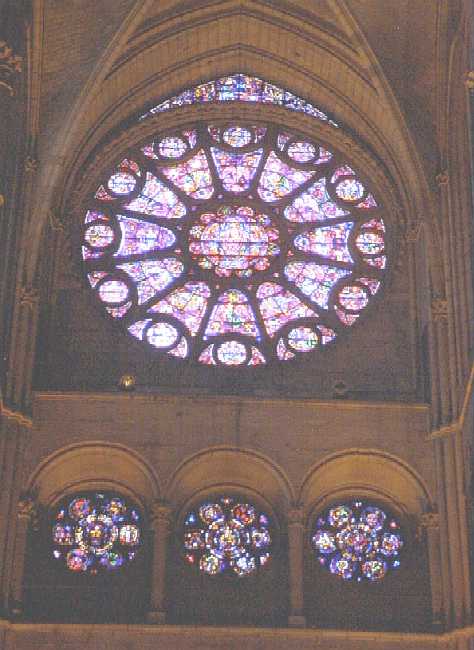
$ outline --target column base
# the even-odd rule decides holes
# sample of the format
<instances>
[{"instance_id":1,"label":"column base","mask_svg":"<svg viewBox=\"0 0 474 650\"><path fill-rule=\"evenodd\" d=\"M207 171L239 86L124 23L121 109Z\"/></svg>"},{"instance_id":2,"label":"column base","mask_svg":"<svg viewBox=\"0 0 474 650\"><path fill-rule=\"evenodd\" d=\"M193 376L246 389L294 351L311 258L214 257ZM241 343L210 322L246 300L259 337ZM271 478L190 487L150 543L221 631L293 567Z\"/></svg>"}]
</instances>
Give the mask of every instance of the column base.
<instances>
[{"instance_id":1,"label":"column base","mask_svg":"<svg viewBox=\"0 0 474 650\"><path fill-rule=\"evenodd\" d=\"M306 627L306 617L301 615L294 615L288 617L288 626L294 628L302 628Z\"/></svg>"},{"instance_id":2,"label":"column base","mask_svg":"<svg viewBox=\"0 0 474 650\"><path fill-rule=\"evenodd\" d=\"M162 611L152 611L147 613L146 618L146 622L150 624L157 625L162 625L166 623L166 613Z\"/></svg>"}]
</instances>

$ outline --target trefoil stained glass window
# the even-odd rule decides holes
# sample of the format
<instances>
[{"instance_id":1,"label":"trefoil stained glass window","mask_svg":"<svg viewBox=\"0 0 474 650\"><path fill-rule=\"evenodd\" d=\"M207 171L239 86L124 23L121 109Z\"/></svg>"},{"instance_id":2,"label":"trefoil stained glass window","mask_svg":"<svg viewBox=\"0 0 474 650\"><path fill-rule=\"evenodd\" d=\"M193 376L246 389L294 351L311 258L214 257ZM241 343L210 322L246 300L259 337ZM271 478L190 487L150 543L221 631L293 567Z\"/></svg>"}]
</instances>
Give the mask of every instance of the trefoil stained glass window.
<instances>
[{"instance_id":1,"label":"trefoil stained glass window","mask_svg":"<svg viewBox=\"0 0 474 650\"><path fill-rule=\"evenodd\" d=\"M94 493L72 496L57 510L52 530L53 557L75 573L87 573L93 575L106 571L114 571L128 564L134 559L141 544L142 531L140 512L120 496Z\"/></svg>"},{"instance_id":2,"label":"trefoil stained glass window","mask_svg":"<svg viewBox=\"0 0 474 650\"><path fill-rule=\"evenodd\" d=\"M351 503L343 503L332 506L318 517L311 539L313 549L321 565L340 578L347 580L377 582L383 579L391 569L400 567L400 553L404 543L399 523L378 506L365 502L355 501Z\"/></svg>"},{"instance_id":3,"label":"trefoil stained glass window","mask_svg":"<svg viewBox=\"0 0 474 650\"><path fill-rule=\"evenodd\" d=\"M274 360L283 362L309 356L335 341L342 332L354 325L382 286L387 268L386 225L382 208L365 180L339 154L310 137L272 123L222 122L197 122L186 128L158 133L127 153L98 183L86 206L82 236L82 254L87 280L108 314L153 353L210 366L262 366Z\"/></svg>"},{"instance_id":4,"label":"trefoil stained glass window","mask_svg":"<svg viewBox=\"0 0 474 650\"><path fill-rule=\"evenodd\" d=\"M186 515L184 525L184 538L183 543L185 560L188 564L196 566L203 574L211 576L222 575L229 575L237 577L245 577L255 574L270 562L273 540L268 516L250 503L227 496L211 501L206 501Z\"/></svg>"}]
</instances>

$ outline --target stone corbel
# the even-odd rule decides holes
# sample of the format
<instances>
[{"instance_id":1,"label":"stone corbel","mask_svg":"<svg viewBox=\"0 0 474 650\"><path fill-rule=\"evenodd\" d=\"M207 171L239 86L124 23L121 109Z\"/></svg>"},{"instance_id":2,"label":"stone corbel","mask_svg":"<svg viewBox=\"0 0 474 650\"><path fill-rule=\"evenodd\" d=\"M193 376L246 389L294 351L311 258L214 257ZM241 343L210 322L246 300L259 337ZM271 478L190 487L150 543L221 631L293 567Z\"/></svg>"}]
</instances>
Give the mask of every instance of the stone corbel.
<instances>
[{"instance_id":1,"label":"stone corbel","mask_svg":"<svg viewBox=\"0 0 474 650\"><path fill-rule=\"evenodd\" d=\"M23 57L15 54L12 49L5 41L0 40L0 87L6 90L10 96L15 96L15 77L22 72Z\"/></svg>"},{"instance_id":2,"label":"stone corbel","mask_svg":"<svg viewBox=\"0 0 474 650\"><path fill-rule=\"evenodd\" d=\"M466 87L470 92L474 92L474 70L470 71L468 71L465 76L464 82Z\"/></svg>"},{"instance_id":3,"label":"stone corbel","mask_svg":"<svg viewBox=\"0 0 474 650\"><path fill-rule=\"evenodd\" d=\"M431 311L432 317L434 322L441 322L447 320L449 315L449 311L448 304L447 300L440 298L434 298L431 303Z\"/></svg>"}]
</instances>

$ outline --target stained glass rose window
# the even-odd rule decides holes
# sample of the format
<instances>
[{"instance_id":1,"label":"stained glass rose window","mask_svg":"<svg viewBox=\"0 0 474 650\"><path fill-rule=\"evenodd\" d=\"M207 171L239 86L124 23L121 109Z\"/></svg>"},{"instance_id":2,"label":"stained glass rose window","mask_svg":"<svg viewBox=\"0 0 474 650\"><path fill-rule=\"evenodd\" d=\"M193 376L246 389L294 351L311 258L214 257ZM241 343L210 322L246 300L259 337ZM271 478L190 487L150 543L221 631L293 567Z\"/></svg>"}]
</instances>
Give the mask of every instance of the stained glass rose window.
<instances>
[{"instance_id":1,"label":"stained glass rose window","mask_svg":"<svg viewBox=\"0 0 474 650\"><path fill-rule=\"evenodd\" d=\"M55 559L62 562L71 572L95 574L102 571L117 570L133 560L141 544L141 518L139 512L120 496L94 493L86 495L77 495L69 499L56 513L52 531L53 555Z\"/></svg>"},{"instance_id":2,"label":"stained glass rose window","mask_svg":"<svg viewBox=\"0 0 474 650\"><path fill-rule=\"evenodd\" d=\"M202 573L211 576L225 574L242 577L254 574L268 563L271 557L272 535L268 516L252 504L230 497L222 497L212 501L207 501L186 515L184 526L184 554L186 562L199 568Z\"/></svg>"},{"instance_id":3,"label":"stained glass rose window","mask_svg":"<svg viewBox=\"0 0 474 650\"><path fill-rule=\"evenodd\" d=\"M382 580L390 570L400 566L400 553L404 543L399 523L378 506L360 501L334 505L318 517L311 539L313 549L321 565L325 567L333 574L345 580L367 581L376 582Z\"/></svg>"},{"instance_id":4,"label":"stained glass rose window","mask_svg":"<svg viewBox=\"0 0 474 650\"><path fill-rule=\"evenodd\" d=\"M268 122L196 122L187 128L160 132L129 152L97 184L84 213L82 255L87 279L106 312L152 352L201 364L232 367L259 366L274 360L285 361L300 358L327 346L356 322L382 285L387 264L386 227L379 201L359 173L331 148L305 135ZM197 101L273 101L338 126L319 110L283 91L279 94L259 80L237 75L201 90L185 93L154 108L147 115Z\"/></svg>"}]
</instances>

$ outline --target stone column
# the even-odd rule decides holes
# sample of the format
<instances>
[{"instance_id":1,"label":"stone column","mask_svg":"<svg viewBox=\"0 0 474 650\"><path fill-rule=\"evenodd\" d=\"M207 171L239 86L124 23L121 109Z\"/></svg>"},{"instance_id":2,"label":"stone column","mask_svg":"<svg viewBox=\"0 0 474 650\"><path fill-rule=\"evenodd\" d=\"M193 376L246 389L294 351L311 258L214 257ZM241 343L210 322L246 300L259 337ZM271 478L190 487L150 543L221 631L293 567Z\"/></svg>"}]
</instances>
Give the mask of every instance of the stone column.
<instances>
[{"instance_id":1,"label":"stone column","mask_svg":"<svg viewBox=\"0 0 474 650\"><path fill-rule=\"evenodd\" d=\"M11 597L10 608L12 615L17 616L21 615L23 608L23 591L24 571L27 547L28 535L32 523L36 518L36 505L33 499L29 496L24 496L19 499L17 510L17 521L15 543L13 561L13 566L11 576Z\"/></svg>"},{"instance_id":2,"label":"stone column","mask_svg":"<svg viewBox=\"0 0 474 650\"><path fill-rule=\"evenodd\" d=\"M152 575L151 593L150 600L150 610L147 615L147 621L152 624L161 624L165 623L166 617L165 606L166 568L166 564L168 553L168 541L170 529L171 517L171 509L162 502L157 502L152 506L151 522L151 526L153 533L153 554L151 571Z\"/></svg>"},{"instance_id":3,"label":"stone column","mask_svg":"<svg viewBox=\"0 0 474 650\"><path fill-rule=\"evenodd\" d=\"M291 508L288 513L288 536L289 558L289 577L290 599L290 610L287 624L291 627L306 627L306 619L304 615L304 591L303 578L304 556L304 517L302 508Z\"/></svg>"},{"instance_id":4,"label":"stone column","mask_svg":"<svg viewBox=\"0 0 474 650\"><path fill-rule=\"evenodd\" d=\"M441 567L440 540L439 519L439 514L434 512L422 514L420 521L420 525L426 536L428 551L430 581L432 610L432 623L434 630L440 632L444 628L445 622L445 615L443 603L443 589Z\"/></svg>"}]
</instances>

